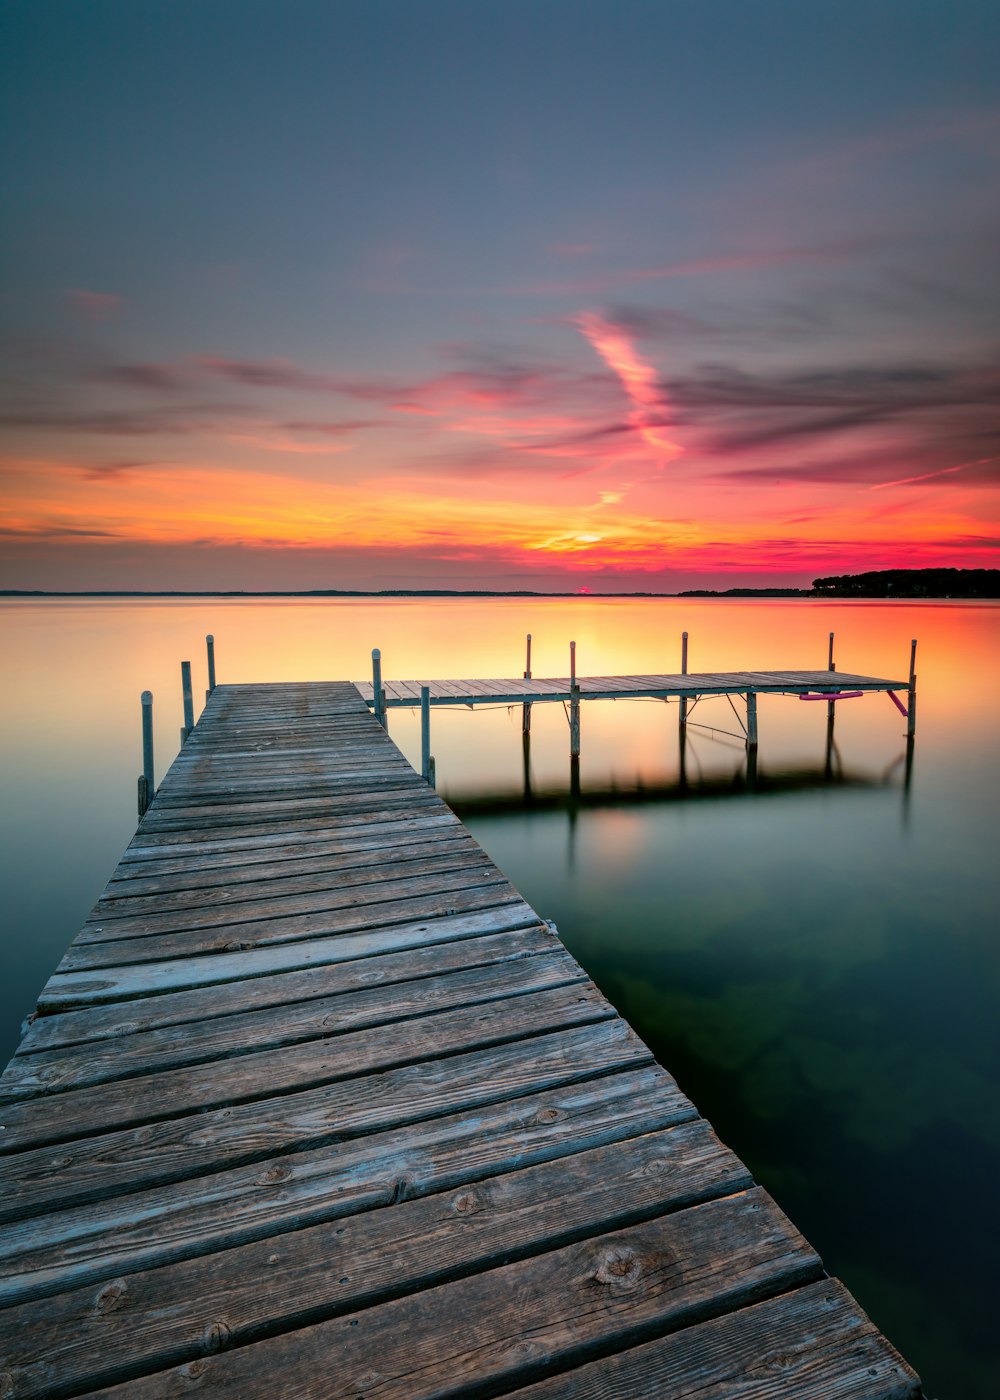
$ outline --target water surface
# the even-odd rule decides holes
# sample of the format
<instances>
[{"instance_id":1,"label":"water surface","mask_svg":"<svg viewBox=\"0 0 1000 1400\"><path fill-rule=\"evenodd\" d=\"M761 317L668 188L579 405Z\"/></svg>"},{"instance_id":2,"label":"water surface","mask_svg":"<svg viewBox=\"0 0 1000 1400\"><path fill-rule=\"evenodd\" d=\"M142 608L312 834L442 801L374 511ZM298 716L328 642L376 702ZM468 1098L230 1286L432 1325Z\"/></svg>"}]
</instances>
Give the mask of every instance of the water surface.
<instances>
[{"instance_id":1,"label":"water surface","mask_svg":"<svg viewBox=\"0 0 1000 1400\"><path fill-rule=\"evenodd\" d=\"M216 634L220 681L366 678L376 644L388 677L516 676L524 669L524 634L532 632L535 675L566 675L569 639L576 640L581 675L679 670L680 631L689 630L691 670L823 668L831 629L841 670L905 678L911 637L918 637L918 739L908 763L902 718L884 694L840 703L831 744L825 705L763 696L757 773L748 773L737 716L723 698L698 705L682 753L675 704L618 701L584 705L580 771L572 773L562 707L535 706L529 751L524 750L520 709L434 710L432 726L440 789L525 896L558 926L566 944L924 1378L929 1396L981 1398L1000 1393L993 1343L991 1241L998 1236L994 1184L1000 1177L996 839L1000 759L994 710L1000 672L1000 609L993 605L687 600L267 600L182 602L34 600L0 603L7 682L3 694L2 895L6 929L0 952L0 1060L14 1050L21 1023L134 831L141 689L154 690L158 777L176 752L181 715L179 661L193 660L196 695L205 692L204 633ZM389 730L412 761L420 753L417 716L393 710Z\"/></svg>"}]
</instances>

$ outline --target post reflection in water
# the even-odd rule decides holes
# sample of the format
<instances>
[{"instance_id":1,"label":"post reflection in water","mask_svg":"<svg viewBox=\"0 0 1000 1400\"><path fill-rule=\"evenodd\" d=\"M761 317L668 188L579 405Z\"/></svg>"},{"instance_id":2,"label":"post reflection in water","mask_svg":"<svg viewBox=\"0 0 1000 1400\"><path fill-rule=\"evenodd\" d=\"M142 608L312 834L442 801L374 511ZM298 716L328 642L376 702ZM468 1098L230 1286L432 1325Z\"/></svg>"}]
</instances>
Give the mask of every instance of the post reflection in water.
<instances>
[{"instance_id":1,"label":"post reflection in water","mask_svg":"<svg viewBox=\"0 0 1000 1400\"><path fill-rule=\"evenodd\" d=\"M529 727L521 730L522 775L520 792L499 788L495 790L464 788L459 792L443 790L441 794L459 816L510 816L538 811L564 810L571 830L583 808L643 806L712 797L762 795L836 787L856 790L881 789L894 784L898 770L904 826L912 787L915 738L907 737L904 751L896 756L880 775L846 767L835 740L835 722L832 715L826 721L823 761L813 765L761 765L756 745L743 750L739 764L727 773L704 772L696 745L683 722L679 727L677 778L672 781L638 781L632 786L614 781L583 786L580 756L570 754L567 784L537 788L532 775L532 735ZM699 772L692 782L688 772L689 747ZM707 730L701 741L722 746L722 742Z\"/></svg>"}]
</instances>

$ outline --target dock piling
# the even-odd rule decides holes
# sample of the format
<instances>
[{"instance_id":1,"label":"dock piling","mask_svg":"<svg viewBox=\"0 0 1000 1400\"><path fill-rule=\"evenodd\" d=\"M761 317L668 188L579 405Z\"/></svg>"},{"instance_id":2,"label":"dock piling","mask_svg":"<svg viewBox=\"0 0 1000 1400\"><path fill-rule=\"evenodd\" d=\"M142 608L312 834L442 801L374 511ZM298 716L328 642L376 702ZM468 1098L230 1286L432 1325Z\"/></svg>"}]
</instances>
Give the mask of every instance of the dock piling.
<instances>
[{"instance_id":1,"label":"dock piling","mask_svg":"<svg viewBox=\"0 0 1000 1400\"><path fill-rule=\"evenodd\" d=\"M208 634L206 638L207 663L208 681L208 688L206 692L206 702L211 695L216 687L215 651L214 650L214 635Z\"/></svg>"},{"instance_id":2,"label":"dock piling","mask_svg":"<svg viewBox=\"0 0 1000 1400\"><path fill-rule=\"evenodd\" d=\"M829 634L828 663L828 670L834 672L836 669L834 657L834 639L835 635L832 630ZM834 723L835 711L835 702L829 700L827 711L828 727L831 732L831 737Z\"/></svg>"},{"instance_id":3,"label":"dock piling","mask_svg":"<svg viewBox=\"0 0 1000 1400\"><path fill-rule=\"evenodd\" d=\"M570 744L571 758L579 759L581 742L580 711L580 688L577 681L576 672L576 641L570 641Z\"/></svg>"},{"instance_id":4,"label":"dock piling","mask_svg":"<svg viewBox=\"0 0 1000 1400\"><path fill-rule=\"evenodd\" d=\"M529 735L531 723L531 701L526 701L522 707L522 735ZM531 653L532 635L528 633L526 639L526 666L523 679L532 680L531 667Z\"/></svg>"},{"instance_id":5,"label":"dock piling","mask_svg":"<svg viewBox=\"0 0 1000 1400\"><path fill-rule=\"evenodd\" d=\"M382 681L380 649L376 648L371 652L372 662L374 706L376 720L386 729L387 723L385 696Z\"/></svg>"},{"instance_id":6,"label":"dock piling","mask_svg":"<svg viewBox=\"0 0 1000 1400\"><path fill-rule=\"evenodd\" d=\"M184 723L181 732L181 745L183 746L194 727L192 683L190 661L182 661L181 669Z\"/></svg>"},{"instance_id":7,"label":"dock piling","mask_svg":"<svg viewBox=\"0 0 1000 1400\"><path fill-rule=\"evenodd\" d=\"M907 713L907 737L912 738L915 733L916 707L916 687L917 677L915 669L915 663L917 640L913 639L911 643Z\"/></svg>"},{"instance_id":8,"label":"dock piling","mask_svg":"<svg viewBox=\"0 0 1000 1400\"><path fill-rule=\"evenodd\" d=\"M153 697L151 691L142 691L141 698L143 772L139 779L138 794L139 817L143 817L155 794L152 711Z\"/></svg>"},{"instance_id":9,"label":"dock piling","mask_svg":"<svg viewBox=\"0 0 1000 1400\"><path fill-rule=\"evenodd\" d=\"M688 671L688 631L683 631L681 642L681 674L686 675ZM683 730L687 722L687 700L683 697L679 703L679 726Z\"/></svg>"},{"instance_id":10,"label":"dock piling","mask_svg":"<svg viewBox=\"0 0 1000 1400\"><path fill-rule=\"evenodd\" d=\"M426 781L430 782L430 766L431 762L430 749L430 712L429 687L423 684L420 689L421 735L421 775Z\"/></svg>"},{"instance_id":11,"label":"dock piling","mask_svg":"<svg viewBox=\"0 0 1000 1400\"><path fill-rule=\"evenodd\" d=\"M746 694L747 726L747 732L746 741L748 749L756 749L758 742L757 715L757 693L749 690Z\"/></svg>"}]
</instances>

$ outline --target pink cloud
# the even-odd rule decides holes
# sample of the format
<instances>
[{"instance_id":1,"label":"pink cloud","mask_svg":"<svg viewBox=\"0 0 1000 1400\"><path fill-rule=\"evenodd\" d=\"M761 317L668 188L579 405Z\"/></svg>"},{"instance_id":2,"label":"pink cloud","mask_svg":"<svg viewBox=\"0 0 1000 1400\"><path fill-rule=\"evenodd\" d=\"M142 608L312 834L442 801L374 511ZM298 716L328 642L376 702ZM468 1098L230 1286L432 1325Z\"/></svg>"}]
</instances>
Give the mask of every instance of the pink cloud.
<instances>
[{"instance_id":1,"label":"pink cloud","mask_svg":"<svg viewBox=\"0 0 1000 1400\"><path fill-rule=\"evenodd\" d=\"M678 455L684 450L665 435L664 427L669 408L654 368L640 357L630 339L619 327L592 313L582 313L577 319L578 328L606 363L618 376L633 407L629 420L647 444L666 460Z\"/></svg>"}]
</instances>

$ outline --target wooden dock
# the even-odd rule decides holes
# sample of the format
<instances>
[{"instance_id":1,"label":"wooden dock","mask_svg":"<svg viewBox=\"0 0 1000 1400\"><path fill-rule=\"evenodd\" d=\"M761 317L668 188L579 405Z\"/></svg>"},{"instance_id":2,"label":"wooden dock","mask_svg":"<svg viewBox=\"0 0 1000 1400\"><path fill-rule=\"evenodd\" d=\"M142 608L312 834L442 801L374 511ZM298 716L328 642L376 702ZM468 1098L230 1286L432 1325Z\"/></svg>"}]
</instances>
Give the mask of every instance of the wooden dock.
<instances>
[{"instance_id":1,"label":"wooden dock","mask_svg":"<svg viewBox=\"0 0 1000 1400\"><path fill-rule=\"evenodd\" d=\"M386 707L415 707L421 703L421 689L427 687L431 706L467 706L555 702L570 703L576 692L581 700L654 699L695 699L713 696L754 694L823 695L830 691L907 692L909 682L825 670L821 671L694 673L581 677L430 680L384 680L383 685ZM356 682L358 691L370 706L374 706L374 685L372 681Z\"/></svg>"},{"instance_id":2,"label":"wooden dock","mask_svg":"<svg viewBox=\"0 0 1000 1400\"><path fill-rule=\"evenodd\" d=\"M921 1394L916 1377L783 1215L455 817L398 752L355 687L345 684L219 686L175 762L103 895L39 998L39 1012L0 1084L3 1239L0 1267L0 1397L280 1397L391 1400L518 1393L531 1400L781 1396L809 1400L901 1400Z\"/></svg>"}]
</instances>

